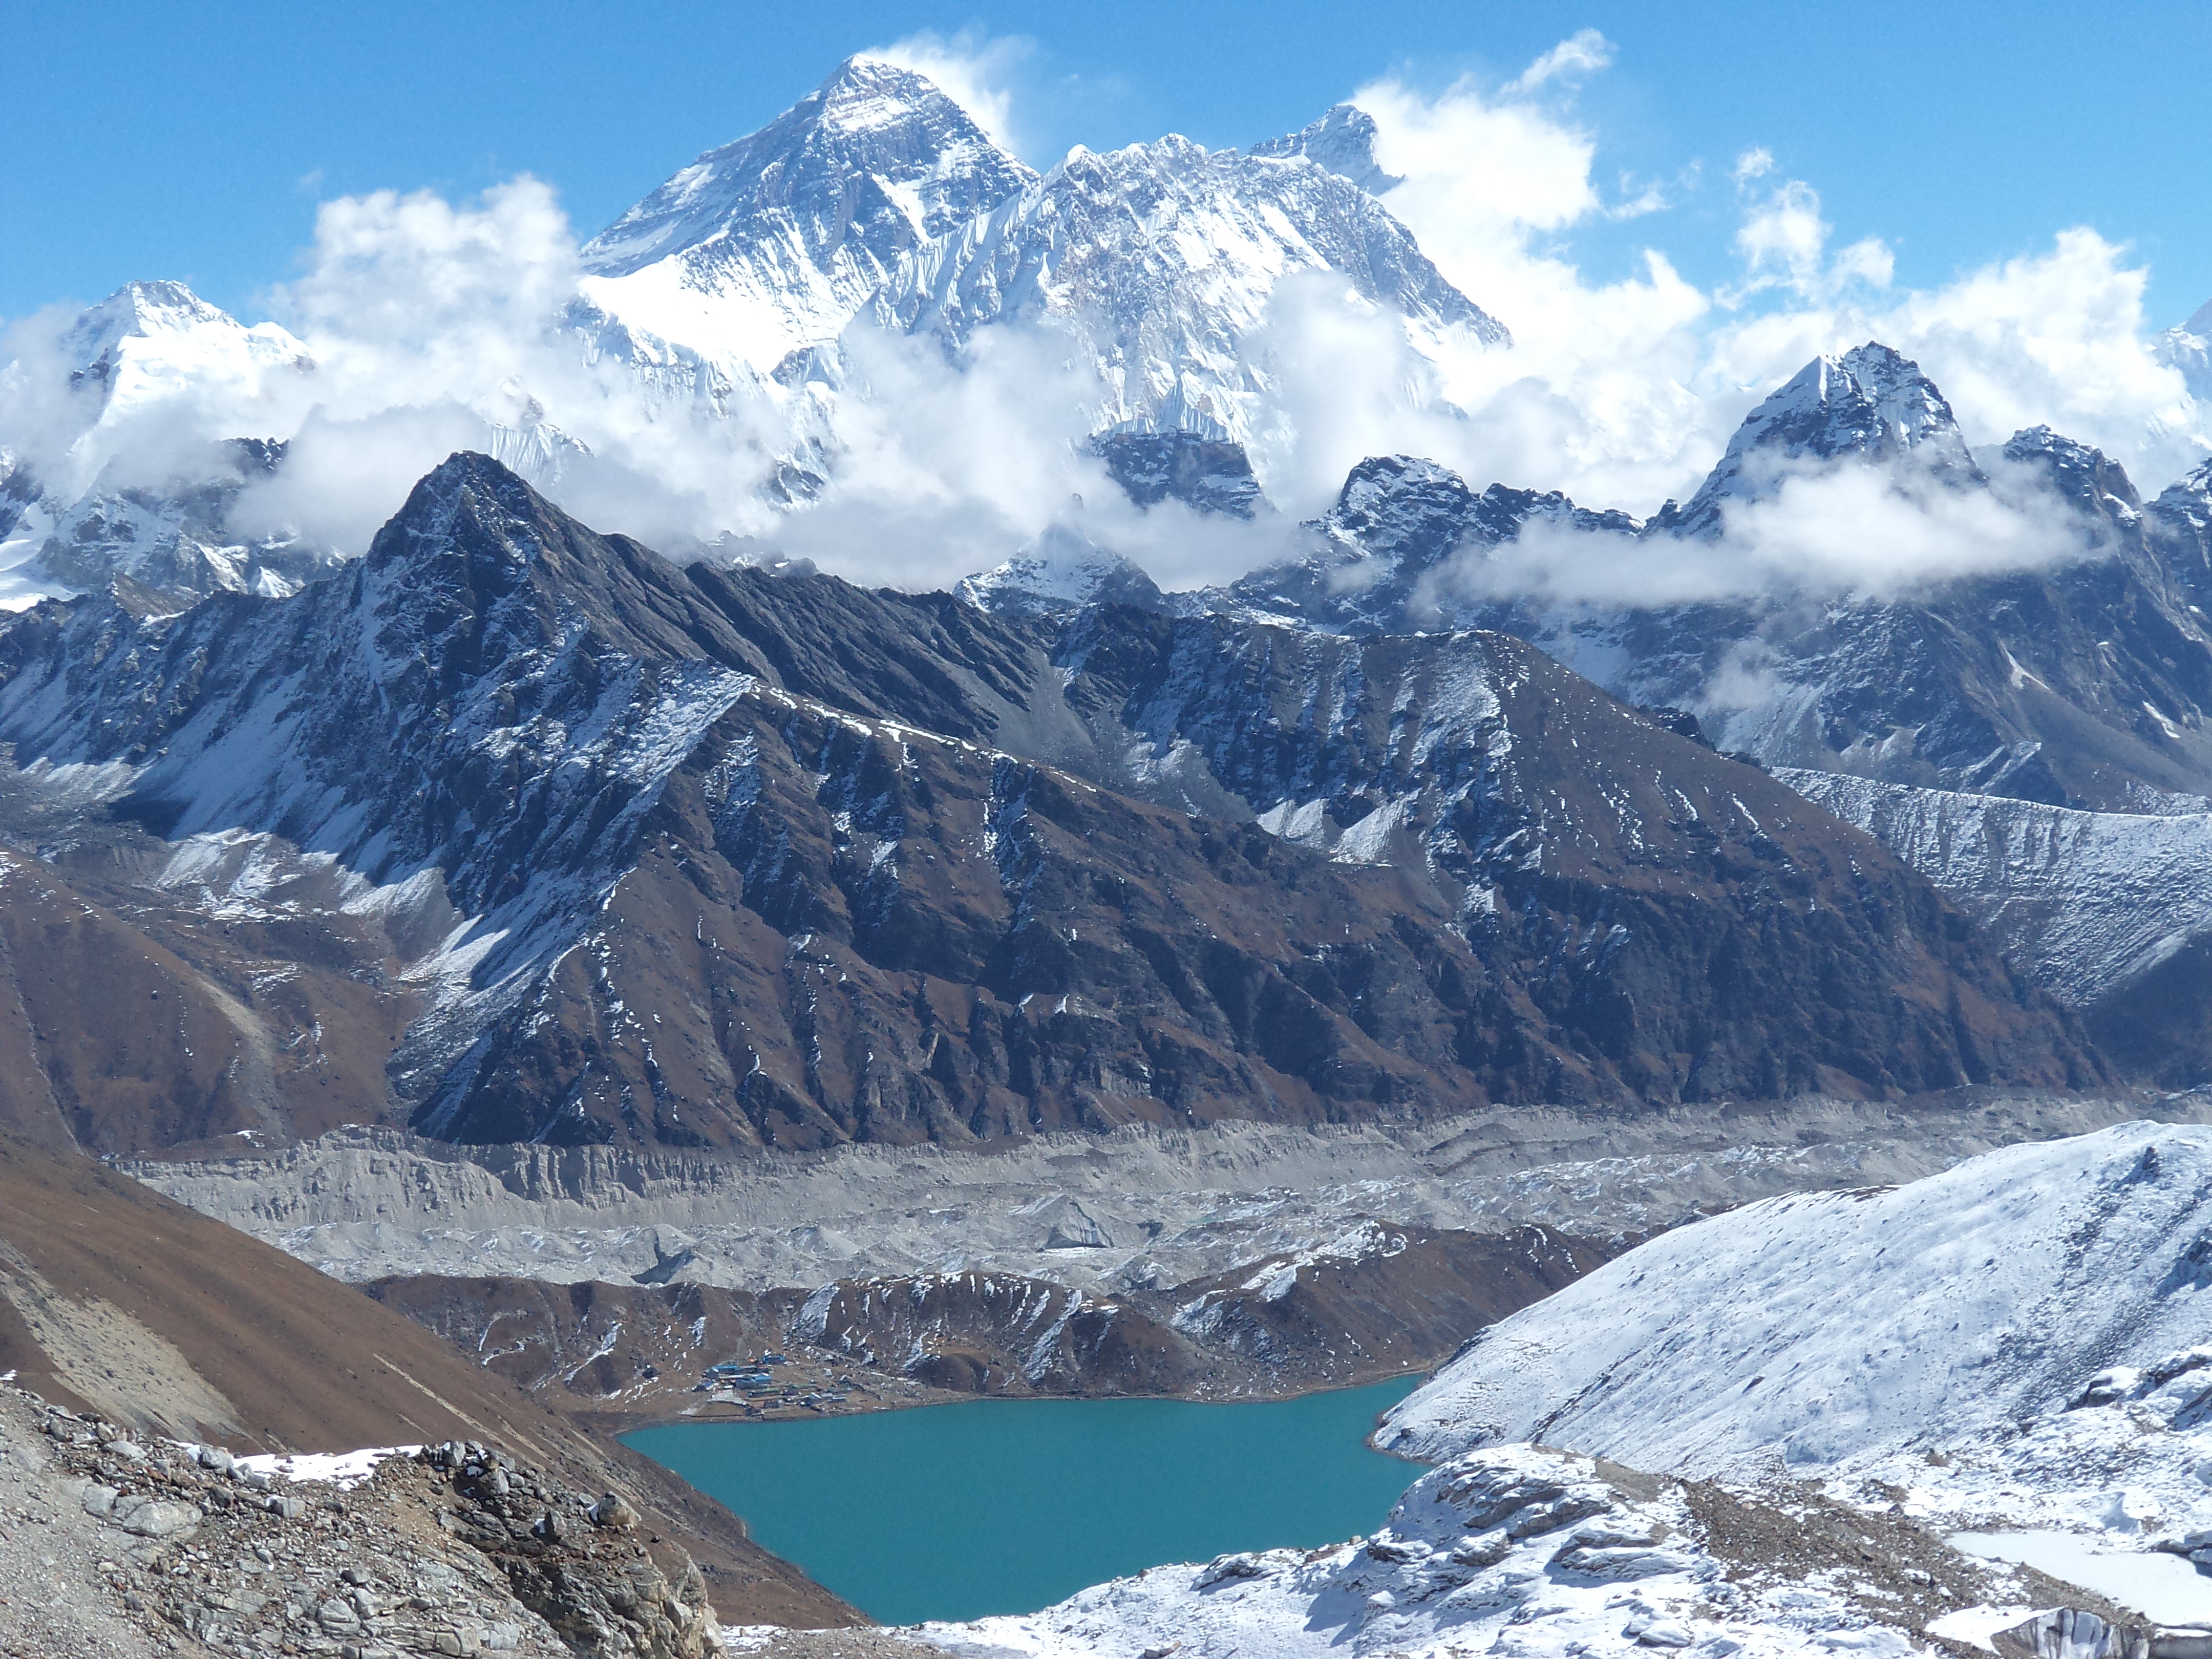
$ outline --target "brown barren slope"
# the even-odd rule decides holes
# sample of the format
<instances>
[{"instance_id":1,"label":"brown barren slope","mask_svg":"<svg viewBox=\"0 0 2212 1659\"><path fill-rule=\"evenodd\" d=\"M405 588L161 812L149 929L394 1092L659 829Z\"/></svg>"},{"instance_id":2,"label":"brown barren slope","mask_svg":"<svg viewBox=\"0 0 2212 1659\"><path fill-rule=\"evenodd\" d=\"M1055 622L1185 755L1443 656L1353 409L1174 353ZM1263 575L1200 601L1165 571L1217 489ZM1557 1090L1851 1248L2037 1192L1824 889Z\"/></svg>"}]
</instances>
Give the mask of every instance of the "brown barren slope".
<instances>
[{"instance_id":1,"label":"brown barren slope","mask_svg":"<svg viewBox=\"0 0 2212 1659\"><path fill-rule=\"evenodd\" d=\"M331 1449L465 1437L495 1443L556 1471L578 1488L614 1486L632 1498L652 1536L689 1552L707 1572L714 1603L726 1620L820 1626L860 1622L851 1609L750 1541L737 1519L642 1457L581 1431L396 1312L249 1237L191 1212L92 1162L0 1136L0 1370L53 1401L152 1431L251 1449Z\"/></svg>"}]
</instances>

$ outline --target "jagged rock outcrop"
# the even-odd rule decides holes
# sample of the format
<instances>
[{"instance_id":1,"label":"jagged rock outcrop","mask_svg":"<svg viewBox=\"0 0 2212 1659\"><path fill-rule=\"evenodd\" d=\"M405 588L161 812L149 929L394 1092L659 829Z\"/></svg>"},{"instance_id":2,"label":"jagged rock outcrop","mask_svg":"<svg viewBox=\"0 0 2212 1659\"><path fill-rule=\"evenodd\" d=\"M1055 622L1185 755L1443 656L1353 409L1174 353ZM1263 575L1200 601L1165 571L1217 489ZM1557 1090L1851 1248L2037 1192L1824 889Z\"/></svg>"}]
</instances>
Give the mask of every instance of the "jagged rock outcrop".
<instances>
[{"instance_id":1,"label":"jagged rock outcrop","mask_svg":"<svg viewBox=\"0 0 2212 1659\"><path fill-rule=\"evenodd\" d=\"M1243 446L1184 431L1152 432L1126 430L1100 434L1091 444L1121 489L1139 506L1150 507L1171 498L1204 512L1249 520L1267 506Z\"/></svg>"},{"instance_id":2,"label":"jagged rock outcrop","mask_svg":"<svg viewBox=\"0 0 2212 1659\"><path fill-rule=\"evenodd\" d=\"M210 1648L356 1647L434 1659L487 1650L545 1659L703 1659L721 1650L704 1576L687 1555L652 1536L663 1559L656 1561L635 1510L616 1494L589 1495L562 1486L559 1474L476 1441L303 1458L241 1457L217 1445L133 1437L124 1426L0 1384L0 1453L11 1464L0 1480L19 1517L39 1513L48 1550L69 1556L65 1570L48 1553L47 1595L68 1607L61 1618L0 1602L0 1637L12 1654L43 1651L20 1643L100 1619L122 1651L173 1650L180 1637ZM25 1545L0 1536L0 1583L18 1589L7 1558Z\"/></svg>"}]
</instances>

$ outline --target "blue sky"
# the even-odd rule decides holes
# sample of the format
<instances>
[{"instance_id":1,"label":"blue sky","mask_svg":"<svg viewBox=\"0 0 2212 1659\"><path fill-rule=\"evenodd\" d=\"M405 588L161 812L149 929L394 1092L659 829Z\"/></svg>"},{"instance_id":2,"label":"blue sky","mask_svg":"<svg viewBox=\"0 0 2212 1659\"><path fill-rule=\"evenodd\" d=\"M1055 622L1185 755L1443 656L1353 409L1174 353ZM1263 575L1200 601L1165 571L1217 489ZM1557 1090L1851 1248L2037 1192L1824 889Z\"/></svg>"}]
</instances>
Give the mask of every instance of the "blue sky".
<instances>
[{"instance_id":1,"label":"blue sky","mask_svg":"<svg viewBox=\"0 0 2212 1659\"><path fill-rule=\"evenodd\" d=\"M11 9L0 86L0 317L64 299L92 300L132 276L177 276L249 317L261 292L291 272L321 198L389 186L466 195L523 171L553 184L586 235L698 151L753 128L807 90L845 53L929 30L1028 41L1010 74L1013 117L1027 159L1047 164L1077 141L1103 148L1176 130L1207 144L1236 144L1294 127L1377 75L1437 89L1464 73L1495 86L1568 33L1595 27L1617 47L1614 64L1584 84L1568 114L1598 139L1598 175L1663 181L1673 204L1664 214L1577 227L1574 255L1595 277L1628 270L1639 246L1661 245L1693 282L1725 282L1738 214L1728 169L1754 145L1818 191L1839 244L1877 235L1894 247L1899 283L1932 285L1986 261L2044 248L2062 227L2087 224L2149 265L2151 324L2176 322L2212 296L2212 221L2203 178L2212 145L2212 5L2147 3L2100 10L2038 4L1712 5L1219 4L1119 0L1109 5L524 5L26 4Z\"/></svg>"}]
</instances>

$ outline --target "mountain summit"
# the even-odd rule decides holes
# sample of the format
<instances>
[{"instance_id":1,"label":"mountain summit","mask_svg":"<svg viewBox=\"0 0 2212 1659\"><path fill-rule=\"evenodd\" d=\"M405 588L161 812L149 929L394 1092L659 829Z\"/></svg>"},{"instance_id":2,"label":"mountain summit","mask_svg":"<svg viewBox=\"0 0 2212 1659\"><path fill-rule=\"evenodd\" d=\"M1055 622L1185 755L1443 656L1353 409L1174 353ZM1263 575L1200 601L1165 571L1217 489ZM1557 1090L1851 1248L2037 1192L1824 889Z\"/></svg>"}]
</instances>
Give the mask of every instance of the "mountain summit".
<instances>
[{"instance_id":1,"label":"mountain summit","mask_svg":"<svg viewBox=\"0 0 2212 1659\"><path fill-rule=\"evenodd\" d=\"M791 350L833 338L905 254L1020 191L1036 174L993 143L963 109L926 76L876 58L850 58L814 92L758 131L702 155L625 213L582 249L586 298L632 326L769 371Z\"/></svg>"},{"instance_id":2,"label":"mountain summit","mask_svg":"<svg viewBox=\"0 0 2212 1659\"><path fill-rule=\"evenodd\" d=\"M1929 471L1964 480L1981 478L1948 402L1914 362L1885 344L1871 341L1846 353L1817 357L1761 403L1741 423L1719 462L1674 524L1662 513L1654 526L1702 535L1718 532L1723 500L1746 501L1770 492L1790 465L1851 459L1891 465L1908 458Z\"/></svg>"}]
</instances>

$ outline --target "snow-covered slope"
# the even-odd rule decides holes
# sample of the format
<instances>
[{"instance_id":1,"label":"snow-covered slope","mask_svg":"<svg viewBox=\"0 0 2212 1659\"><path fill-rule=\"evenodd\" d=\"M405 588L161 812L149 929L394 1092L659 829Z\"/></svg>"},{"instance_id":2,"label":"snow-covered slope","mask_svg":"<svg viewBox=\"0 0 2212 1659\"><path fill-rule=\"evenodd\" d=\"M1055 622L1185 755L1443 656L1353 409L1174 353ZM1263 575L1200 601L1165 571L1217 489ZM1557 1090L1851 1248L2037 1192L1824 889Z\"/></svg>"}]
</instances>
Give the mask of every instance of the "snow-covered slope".
<instances>
[{"instance_id":1,"label":"snow-covered slope","mask_svg":"<svg viewBox=\"0 0 2212 1659\"><path fill-rule=\"evenodd\" d=\"M1877 1475L1912 1488L1908 1507L1963 1522L2101 1525L2125 1534L2212 1527L2212 1492L2197 1473L2212 1443L2212 1129L2138 1122L2066 1140L1998 1150L1901 1188L1770 1200L1662 1235L1547 1300L1490 1328L1386 1419L1378 1443L1409 1455L1445 1458L1485 1444L1536 1440L1690 1475Z\"/></svg>"},{"instance_id":2,"label":"snow-covered slope","mask_svg":"<svg viewBox=\"0 0 2212 1659\"><path fill-rule=\"evenodd\" d=\"M282 464L284 445L269 441L297 423L316 368L301 343L272 323L249 328L176 283L131 283L79 315L58 337L56 356L0 366L0 410L36 453L0 461L0 607L13 609L125 578L149 604L179 605L219 590L282 594L329 567L331 553L283 533L234 533L227 520L241 491Z\"/></svg>"},{"instance_id":3,"label":"snow-covered slope","mask_svg":"<svg viewBox=\"0 0 2212 1659\"><path fill-rule=\"evenodd\" d=\"M1528 1659L1636 1656L1674 1650L1766 1659L1854 1653L1897 1659L1920 1643L1925 1626L1978 1604L1983 1631L2017 1623L2026 1608L1998 1613L1987 1602L2021 1593L2006 1580L1899 1525L1798 1494L1783 1510L1768 1496L1693 1488L1565 1451L1519 1445L1459 1456L1419 1478L1375 1534L1326 1550L1282 1549L1226 1555L1206 1564L1167 1566L1088 1589L1041 1613L919 1627L924 1640L976 1659L1185 1653L1251 1659L1449 1659L1484 1653Z\"/></svg>"},{"instance_id":4,"label":"snow-covered slope","mask_svg":"<svg viewBox=\"0 0 2212 1659\"><path fill-rule=\"evenodd\" d=\"M2212 813L2154 815L2082 811L2009 798L1933 790L1833 774L1793 770L1778 774L1799 792L1878 838L1988 927L2039 982L2073 1005L2087 1006L2170 957L2212 927Z\"/></svg>"},{"instance_id":5,"label":"snow-covered slope","mask_svg":"<svg viewBox=\"0 0 2212 1659\"><path fill-rule=\"evenodd\" d=\"M955 590L961 599L982 610L1002 615L1029 616L1071 613L1086 605L1106 602L1158 610L1164 604L1161 592L1142 568L1125 556L1099 548L1068 525L1054 524L1014 557L991 569L963 579Z\"/></svg>"},{"instance_id":6,"label":"snow-covered slope","mask_svg":"<svg viewBox=\"0 0 2212 1659\"><path fill-rule=\"evenodd\" d=\"M1015 319L1050 321L1074 332L1103 379L1099 425L1187 430L1243 441L1256 398L1273 380L1259 335L1277 282L1299 271L1339 272L1366 302L1403 318L1414 349L1433 349L1448 332L1473 343L1504 344L1507 331L1442 276L1405 228L1362 189L1301 155L1274 157L1212 150L1176 136L1102 155L1078 147L1060 166L991 212L915 253L877 295L868 314L884 326L933 333L956 347L980 327Z\"/></svg>"},{"instance_id":7,"label":"snow-covered slope","mask_svg":"<svg viewBox=\"0 0 2212 1659\"><path fill-rule=\"evenodd\" d=\"M82 394L87 422L112 424L188 392L196 408L220 407L227 428L202 436L260 435L268 428L257 411L277 412L314 363L304 345L273 322L247 327L175 282L131 282L79 317L61 338L70 387Z\"/></svg>"},{"instance_id":8,"label":"snow-covered slope","mask_svg":"<svg viewBox=\"0 0 2212 1659\"><path fill-rule=\"evenodd\" d=\"M2208 302L2182 325L2163 331L2152 341L2153 354L2162 362L2181 372L2191 395L2200 404L2212 407L2212 302Z\"/></svg>"},{"instance_id":9,"label":"snow-covered slope","mask_svg":"<svg viewBox=\"0 0 2212 1659\"><path fill-rule=\"evenodd\" d=\"M1087 1590L1037 1614L925 1627L927 1638L963 1654L1231 1653L1255 1656L1506 1654L1529 1659L1685 1649L1708 1655L1990 1650L2078 1659L2199 1652L2198 1632L2148 1632L2145 1609L2212 1605L2187 1559L2212 1565L2212 1128L2134 1123L2065 1141L2006 1148L1903 1188L1777 1198L1666 1233L1476 1336L1437 1377L1385 1418L1378 1444L1440 1464L1417 1480L1377 1534L1328 1551L1273 1550L1164 1568ZM2068 1607L2100 1608L2128 1632L2069 1613L2023 1633L2028 1620ZM2032 1560L2069 1583L1947 1548L1945 1539L2006 1560Z\"/></svg>"},{"instance_id":10,"label":"snow-covered slope","mask_svg":"<svg viewBox=\"0 0 2212 1659\"><path fill-rule=\"evenodd\" d=\"M1373 154L1378 128L1372 116L1355 105L1340 102L1300 131L1252 145L1249 152L1256 156L1285 157L1302 155L1373 196L1379 196L1405 180L1383 170Z\"/></svg>"},{"instance_id":11,"label":"snow-covered slope","mask_svg":"<svg viewBox=\"0 0 2212 1659\"><path fill-rule=\"evenodd\" d=\"M1036 175L994 143L959 106L919 73L860 56L846 61L812 94L757 132L702 155L600 233L583 250L585 297L630 327L766 374L794 349L831 340L907 253L1019 191Z\"/></svg>"}]
</instances>

